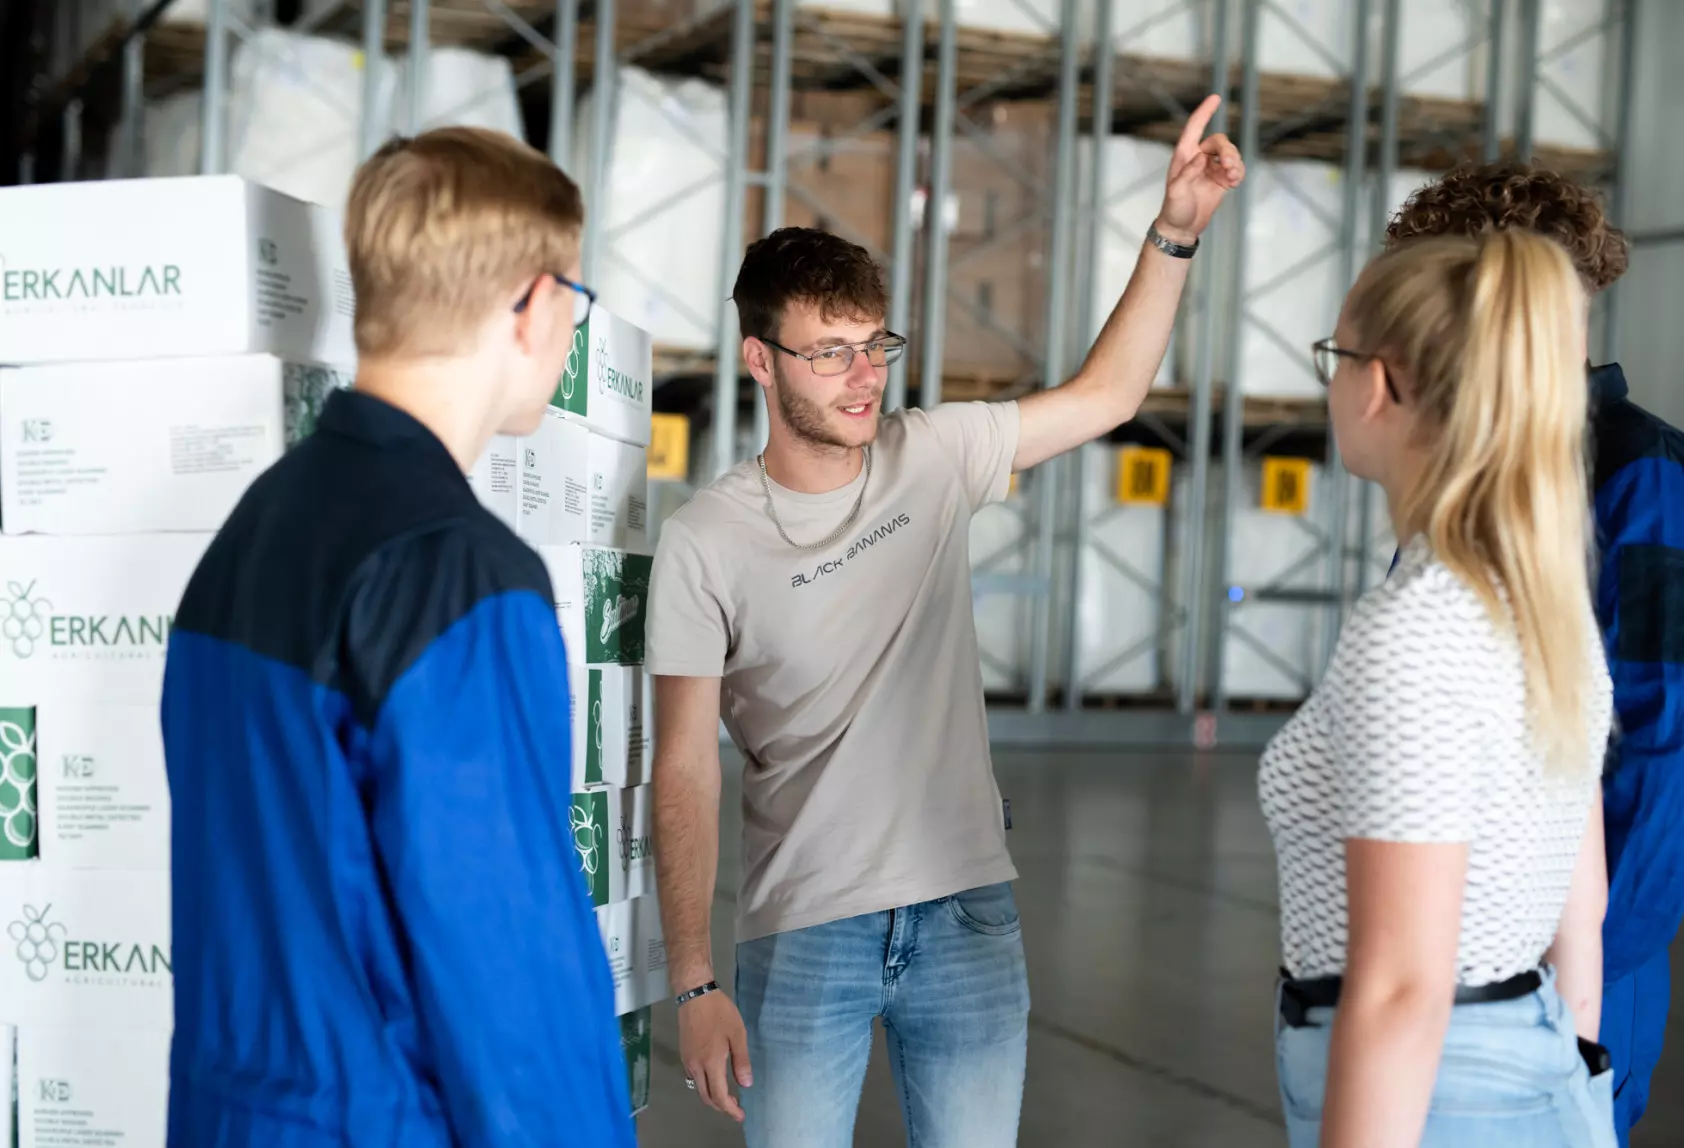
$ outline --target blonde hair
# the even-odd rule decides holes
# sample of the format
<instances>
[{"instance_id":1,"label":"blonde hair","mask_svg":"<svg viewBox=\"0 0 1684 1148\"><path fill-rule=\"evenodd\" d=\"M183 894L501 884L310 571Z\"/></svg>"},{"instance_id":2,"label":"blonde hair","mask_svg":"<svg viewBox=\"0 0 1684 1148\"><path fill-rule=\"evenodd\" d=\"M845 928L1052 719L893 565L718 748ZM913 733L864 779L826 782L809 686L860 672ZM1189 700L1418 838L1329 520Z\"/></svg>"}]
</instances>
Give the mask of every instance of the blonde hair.
<instances>
[{"instance_id":1,"label":"blonde hair","mask_svg":"<svg viewBox=\"0 0 1684 1148\"><path fill-rule=\"evenodd\" d=\"M1600 640L1590 620L1590 537L1585 448L1588 394L1582 339L1586 316L1586 295L1568 253L1546 237L1514 228L1475 236L1410 240L1374 260L1354 287L1345 310L1364 347L1403 374L1426 441L1426 464L1397 511L1401 535L1424 534L1438 559L1476 591L1499 626L1514 633L1522 653L1535 742L1548 767L1562 773L1581 772L1592 759L1588 743L1589 647Z\"/></svg>"},{"instance_id":2,"label":"blonde hair","mask_svg":"<svg viewBox=\"0 0 1684 1148\"><path fill-rule=\"evenodd\" d=\"M389 141L360 167L350 192L343 230L355 295L355 339L359 355L424 355L461 353L475 329L527 281L545 273L565 273L577 259L584 208L578 186L542 153L506 134L470 127L447 127Z\"/></svg>"}]
</instances>

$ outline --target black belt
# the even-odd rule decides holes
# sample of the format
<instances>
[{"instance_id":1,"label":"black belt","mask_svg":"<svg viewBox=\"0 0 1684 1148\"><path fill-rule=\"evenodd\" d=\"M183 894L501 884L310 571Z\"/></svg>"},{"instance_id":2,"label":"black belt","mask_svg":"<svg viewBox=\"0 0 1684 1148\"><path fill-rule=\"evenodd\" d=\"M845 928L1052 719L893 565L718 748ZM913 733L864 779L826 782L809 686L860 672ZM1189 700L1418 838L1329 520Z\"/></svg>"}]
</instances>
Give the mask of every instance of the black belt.
<instances>
[{"instance_id":1,"label":"black belt","mask_svg":"<svg viewBox=\"0 0 1684 1148\"><path fill-rule=\"evenodd\" d=\"M1300 980L1294 979L1282 968L1280 1007L1282 1020L1289 1027L1303 1027L1307 1024L1306 1011L1312 1008L1337 1006L1344 978L1337 976ZM1521 998L1539 989L1543 982L1541 973L1536 968L1499 982L1473 986L1457 985L1454 999L1456 1004L1490 1003Z\"/></svg>"}]
</instances>

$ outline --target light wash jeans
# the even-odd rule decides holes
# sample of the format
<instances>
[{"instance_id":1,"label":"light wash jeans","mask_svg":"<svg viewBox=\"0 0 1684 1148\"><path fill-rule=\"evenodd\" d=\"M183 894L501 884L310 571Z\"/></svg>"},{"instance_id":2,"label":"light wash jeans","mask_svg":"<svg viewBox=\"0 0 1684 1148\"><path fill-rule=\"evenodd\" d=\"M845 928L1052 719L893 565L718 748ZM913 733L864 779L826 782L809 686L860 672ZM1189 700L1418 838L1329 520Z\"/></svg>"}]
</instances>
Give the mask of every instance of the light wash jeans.
<instances>
[{"instance_id":1,"label":"light wash jeans","mask_svg":"<svg viewBox=\"0 0 1684 1148\"><path fill-rule=\"evenodd\" d=\"M1554 972L1546 969L1542 987L1531 994L1511 1001L1457 1005L1453 1011L1420 1145L1426 1148L1615 1148L1611 1070L1591 1078L1578 1048L1572 1016L1556 990ZM1292 1028L1282 1024L1277 1007L1277 1070L1291 1148L1314 1148L1318 1143L1334 1009L1309 1008L1306 1027Z\"/></svg>"},{"instance_id":2,"label":"light wash jeans","mask_svg":"<svg viewBox=\"0 0 1684 1148\"><path fill-rule=\"evenodd\" d=\"M918 904L764 937L738 945L735 987L746 1029L754 1084L740 1092L748 1148L850 1148L872 1040L872 1018L882 1018L911 1148L1005 1148L1016 1144L1026 1057L1029 996L1018 914L1009 883L1001 883Z\"/></svg>"}]
</instances>

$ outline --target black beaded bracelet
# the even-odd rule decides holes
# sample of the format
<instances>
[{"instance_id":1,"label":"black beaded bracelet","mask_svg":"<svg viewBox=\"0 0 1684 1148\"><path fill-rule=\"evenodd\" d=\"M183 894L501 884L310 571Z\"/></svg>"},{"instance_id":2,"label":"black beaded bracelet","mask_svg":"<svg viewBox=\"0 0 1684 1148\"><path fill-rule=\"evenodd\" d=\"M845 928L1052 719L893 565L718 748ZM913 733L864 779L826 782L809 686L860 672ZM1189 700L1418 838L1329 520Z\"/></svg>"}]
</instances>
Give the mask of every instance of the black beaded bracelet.
<instances>
[{"instance_id":1,"label":"black beaded bracelet","mask_svg":"<svg viewBox=\"0 0 1684 1148\"><path fill-rule=\"evenodd\" d=\"M681 1005L690 1000L717 990L719 987L716 981L710 981L703 985L688 991L675 997L675 1005Z\"/></svg>"}]
</instances>

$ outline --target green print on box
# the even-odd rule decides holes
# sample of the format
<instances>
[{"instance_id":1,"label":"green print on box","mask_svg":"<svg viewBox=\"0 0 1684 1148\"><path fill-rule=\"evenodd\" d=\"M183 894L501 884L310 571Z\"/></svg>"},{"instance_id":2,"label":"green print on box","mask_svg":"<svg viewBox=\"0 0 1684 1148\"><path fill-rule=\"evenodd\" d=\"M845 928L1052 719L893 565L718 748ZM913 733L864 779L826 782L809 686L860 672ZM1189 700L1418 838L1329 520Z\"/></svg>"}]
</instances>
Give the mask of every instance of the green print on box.
<instances>
[{"instance_id":1,"label":"green print on box","mask_svg":"<svg viewBox=\"0 0 1684 1148\"><path fill-rule=\"evenodd\" d=\"M634 1115L649 1104L650 1070L652 1055L652 1007L646 1007L620 1016L621 1043L627 1066L631 1108Z\"/></svg>"},{"instance_id":2,"label":"green print on box","mask_svg":"<svg viewBox=\"0 0 1684 1148\"><path fill-rule=\"evenodd\" d=\"M617 402L632 407L643 408L649 382L624 364L612 361L609 351L610 326L604 325L593 326L593 319L589 318L575 329L573 342L566 360L561 381L552 398L552 405L581 418L601 417L604 402Z\"/></svg>"},{"instance_id":3,"label":"green print on box","mask_svg":"<svg viewBox=\"0 0 1684 1148\"><path fill-rule=\"evenodd\" d=\"M586 728L586 758L583 783L587 786L597 786L603 784L603 745L604 735L602 718L603 698L603 671L599 669L588 669Z\"/></svg>"},{"instance_id":4,"label":"green print on box","mask_svg":"<svg viewBox=\"0 0 1684 1148\"><path fill-rule=\"evenodd\" d=\"M0 861L30 860L38 857L39 847L38 795L36 745L36 711L30 707L0 707Z\"/></svg>"},{"instance_id":5,"label":"green print on box","mask_svg":"<svg viewBox=\"0 0 1684 1148\"><path fill-rule=\"evenodd\" d=\"M572 795L570 822L574 844L593 906L603 906L610 902L610 865L614 862L608 848L612 840L609 822L608 794L605 790Z\"/></svg>"},{"instance_id":6,"label":"green print on box","mask_svg":"<svg viewBox=\"0 0 1684 1148\"><path fill-rule=\"evenodd\" d=\"M288 362L283 365L283 442L290 448L313 433L322 410L329 396L336 390L351 386L352 376L326 366Z\"/></svg>"},{"instance_id":7,"label":"green print on box","mask_svg":"<svg viewBox=\"0 0 1684 1148\"><path fill-rule=\"evenodd\" d=\"M647 603L653 557L604 548L585 548L582 556L586 635L586 662L596 664L641 665L644 660Z\"/></svg>"}]
</instances>

